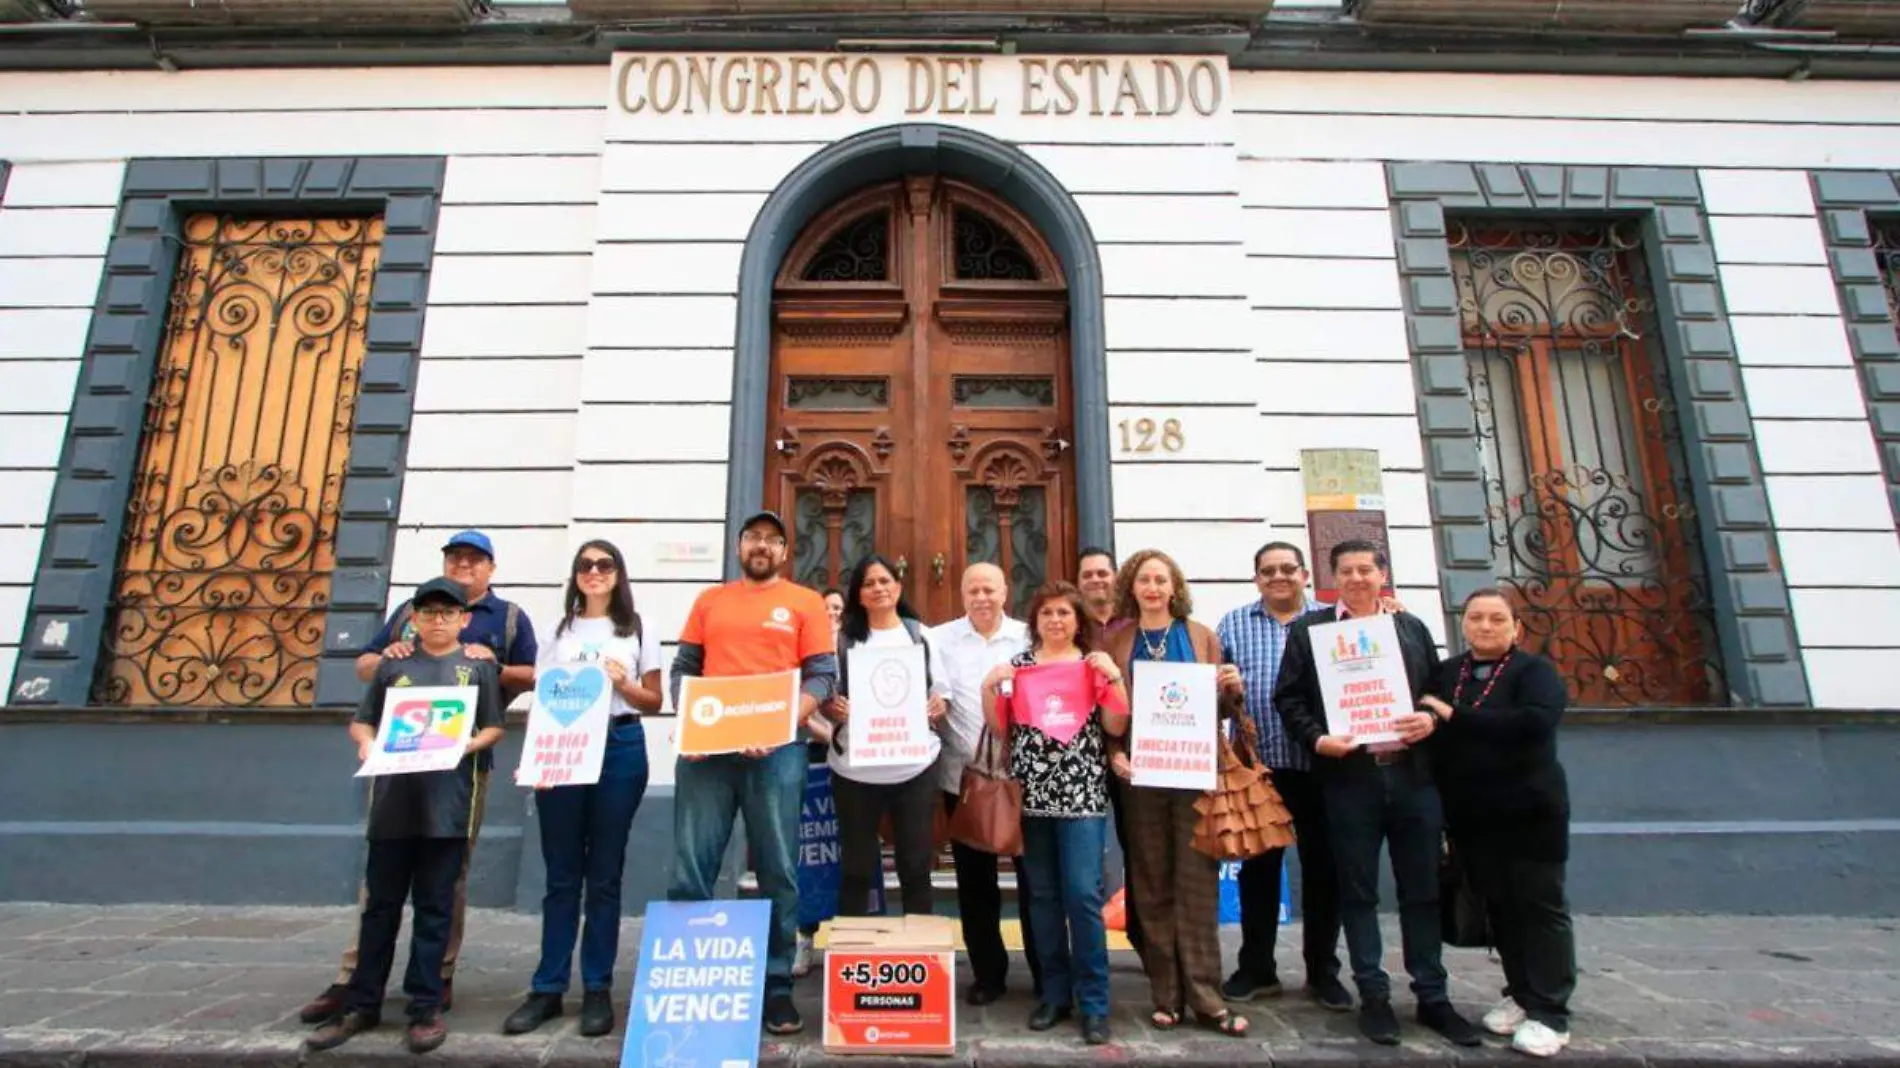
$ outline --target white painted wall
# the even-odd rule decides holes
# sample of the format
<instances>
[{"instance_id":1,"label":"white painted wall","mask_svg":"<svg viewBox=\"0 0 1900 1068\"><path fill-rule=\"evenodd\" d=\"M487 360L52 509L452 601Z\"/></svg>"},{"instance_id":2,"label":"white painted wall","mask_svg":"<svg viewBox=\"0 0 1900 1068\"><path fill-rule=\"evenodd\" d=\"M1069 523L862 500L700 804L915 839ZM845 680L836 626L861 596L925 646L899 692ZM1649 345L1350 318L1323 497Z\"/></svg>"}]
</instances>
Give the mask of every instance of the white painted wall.
<instances>
[{"instance_id":1,"label":"white painted wall","mask_svg":"<svg viewBox=\"0 0 1900 1068\"><path fill-rule=\"evenodd\" d=\"M1115 457L1116 541L1124 550L1155 544L1181 556L1208 618L1246 598L1249 553L1270 534L1305 543L1298 450L1337 444L1381 449L1401 593L1434 626L1441 613L1383 168L1388 159L1670 164L1701 171L1817 703L1840 706L1894 703L1869 667L1900 646L1900 558L1802 172L1814 167L1900 166L1900 89L1885 84L1286 73L1237 73L1218 115L1164 120L939 116L1019 142L1074 192L1100 242L1107 287L1109 420L1180 417L1189 443L1177 457ZM440 154L450 157L395 570L398 590L433 573L442 538L466 524L489 528L500 546L500 586L549 628L573 544L600 533L627 550L643 608L663 635L676 633L692 597L719 569L679 550L721 540L738 254L759 205L789 170L833 139L905 116L620 117L602 67L0 75L0 156L15 165L0 213L0 575L0 677L10 673L81 347L126 158L187 155Z\"/></svg>"},{"instance_id":2,"label":"white painted wall","mask_svg":"<svg viewBox=\"0 0 1900 1068\"><path fill-rule=\"evenodd\" d=\"M1276 396L1275 385L1350 395L1352 417L1324 429L1305 419L1265 459L1270 473L1297 463L1296 444L1342 434L1383 449L1388 476L1416 477L1419 449L1385 198L1383 163L1390 160L1664 165L1698 168L1734 334L1814 701L1821 707L1895 707L1890 667L1900 646L1900 547L1827 261L1806 171L1827 168L1900 168L1900 92L1894 85L1721 80L1290 73L1237 73L1234 105L1251 211L1267 217L1250 228L1250 254L1289 257L1255 277L1263 404L1299 414L1328 408L1308 395ZM1417 548L1428 549L1423 480L1393 493L1395 533L1416 521ZM1297 507L1298 477L1282 474L1282 515ZM1400 582L1414 582L1395 543Z\"/></svg>"}]
</instances>

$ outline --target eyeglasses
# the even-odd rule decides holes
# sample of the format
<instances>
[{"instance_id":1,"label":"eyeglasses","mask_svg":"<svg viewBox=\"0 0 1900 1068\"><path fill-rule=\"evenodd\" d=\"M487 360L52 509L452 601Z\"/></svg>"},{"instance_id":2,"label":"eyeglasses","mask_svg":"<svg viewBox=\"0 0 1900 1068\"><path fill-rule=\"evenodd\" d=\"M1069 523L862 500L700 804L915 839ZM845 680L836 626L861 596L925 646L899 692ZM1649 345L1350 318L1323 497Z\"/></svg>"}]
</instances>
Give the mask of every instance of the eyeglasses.
<instances>
[{"instance_id":1,"label":"eyeglasses","mask_svg":"<svg viewBox=\"0 0 1900 1068\"><path fill-rule=\"evenodd\" d=\"M783 536L760 531L749 531L742 534L741 544L777 547L786 545L786 540Z\"/></svg>"},{"instance_id":2,"label":"eyeglasses","mask_svg":"<svg viewBox=\"0 0 1900 1068\"><path fill-rule=\"evenodd\" d=\"M575 565L574 571L578 575L583 575L591 572L601 574L614 574L617 570L617 566L611 558L597 558L593 559L580 559Z\"/></svg>"},{"instance_id":3,"label":"eyeglasses","mask_svg":"<svg viewBox=\"0 0 1900 1068\"><path fill-rule=\"evenodd\" d=\"M462 613L461 608L445 607L431 607L417 610L414 614L420 621L427 623L445 623L454 621L459 618Z\"/></svg>"},{"instance_id":4,"label":"eyeglasses","mask_svg":"<svg viewBox=\"0 0 1900 1068\"><path fill-rule=\"evenodd\" d=\"M1288 577L1295 577L1303 568L1297 564L1282 564L1280 565L1265 565L1259 568L1257 573L1260 577L1268 578L1278 575Z\"/></svg>"}]
</instances>

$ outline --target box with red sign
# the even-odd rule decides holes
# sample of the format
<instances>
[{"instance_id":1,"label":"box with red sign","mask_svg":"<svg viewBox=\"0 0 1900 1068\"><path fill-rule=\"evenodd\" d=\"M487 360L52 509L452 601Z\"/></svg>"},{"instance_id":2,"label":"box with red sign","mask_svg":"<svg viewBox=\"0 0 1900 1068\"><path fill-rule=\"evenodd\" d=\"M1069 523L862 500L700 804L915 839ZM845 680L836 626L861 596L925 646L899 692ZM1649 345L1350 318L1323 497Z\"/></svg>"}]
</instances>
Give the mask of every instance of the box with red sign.
<instances>
[{"instance_id":1,"label":"box with red sign","mask_svg":"<svg viewBox=\"0 0 1900 1068\"><path fill-rule=\"evenodd\" d=\"M823 1047L829 1053L953 1054L956 1046L955 987L955 932L949 917L916 916L841 918L831 922L826 957Z\"/></svg>"}]
</instances>

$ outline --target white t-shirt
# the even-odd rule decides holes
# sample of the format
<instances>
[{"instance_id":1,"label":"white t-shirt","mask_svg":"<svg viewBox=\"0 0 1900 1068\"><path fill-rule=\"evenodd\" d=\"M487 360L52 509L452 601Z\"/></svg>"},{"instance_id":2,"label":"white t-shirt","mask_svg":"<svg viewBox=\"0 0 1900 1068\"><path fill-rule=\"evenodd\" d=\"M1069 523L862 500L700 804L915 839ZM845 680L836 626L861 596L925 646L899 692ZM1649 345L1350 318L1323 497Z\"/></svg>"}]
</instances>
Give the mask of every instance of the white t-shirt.
<instances>
[{"instance_id":1,"label":"white t-shirt","mask_svg":"<svg viewBox=\"0 0 1900 1068\"><path fill-rule=\"evenodd\" d=\"M662 670L659 642L650 621L643 618L640 637L615 635L612 619L605 617L577 618L556 637L540 644L536 673L551 665L568 662L612 659L619 662L636 681L648 672ZM613 696L612 715L640 714L616 689Z\"/></svg>"},{"instance_id":2,"label":"white t-shirt","mask_svg":"<svg viewBox=\"0 0 1900 1068\"><path fill-rule=\"evenodd\" d=\"M929 734L929 758L919 763L865 768L853 768L847 754L835 745L827 746L827 761L833 773L861 783L873 785L885 785L907 782L933 767L941 750L941 740L933 729ZM907 629L901 625L890 629L872 629L862 645L869 647L899 647L914 644ZM947 694L947 679L942 661L934 646L926 644L931 681L930 696ZM841 672L847 670L848 649L840 649Z\"/></svg>"}]
</instances>

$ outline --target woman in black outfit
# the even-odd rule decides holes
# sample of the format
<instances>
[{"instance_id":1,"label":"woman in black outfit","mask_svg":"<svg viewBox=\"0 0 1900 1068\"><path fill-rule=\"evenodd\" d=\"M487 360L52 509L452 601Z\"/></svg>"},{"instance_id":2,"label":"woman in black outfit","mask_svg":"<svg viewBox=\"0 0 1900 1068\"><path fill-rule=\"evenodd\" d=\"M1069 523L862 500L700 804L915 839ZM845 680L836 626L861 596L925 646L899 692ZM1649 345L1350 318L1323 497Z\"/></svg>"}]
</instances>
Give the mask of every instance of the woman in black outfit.
<instances>
[{"instance_id":1,"label":"woman in black outfit","mask_svg":"<svg viewBox=\"0 0 1900 1068\"><path fill-rule=\"evenodd\" d=\"M1482 898L1506 978L1505 999L1482 1018L1487 1031L1512 1037L1512 1048L1534 1056L1552 1057L1568 1044L1568 1001L1576 982L1574 938L1565 892L1569 823L1567 780L1557 755L1556 732L1568 700L1563 682L1552 662L1517 646L1518 624L1512 603L1496 588L1475 592L1465 603L1462 625L1468 652L1440 664L1422 706L1442 721L1432 741L1434 768L1448 829L1474 890Z\"/></svg>"}]
</instances>

